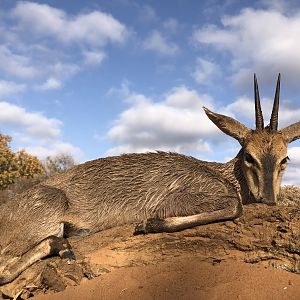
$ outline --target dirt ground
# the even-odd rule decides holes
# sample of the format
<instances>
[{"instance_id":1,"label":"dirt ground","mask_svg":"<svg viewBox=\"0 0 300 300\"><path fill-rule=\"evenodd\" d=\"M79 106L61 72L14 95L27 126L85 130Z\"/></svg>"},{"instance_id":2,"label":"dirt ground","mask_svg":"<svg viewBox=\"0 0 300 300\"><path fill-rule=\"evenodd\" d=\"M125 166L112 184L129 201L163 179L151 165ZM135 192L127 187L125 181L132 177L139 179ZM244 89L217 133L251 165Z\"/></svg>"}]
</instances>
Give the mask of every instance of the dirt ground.
<instances>
[{"instance_id":1,"label":"dirt ground","mask_svg":"<svg viewBox=\"0 0 300 300\"><path fill-rule=\"evenodd\" d=\"M0 288L4 298L13 297L23 299L34 296L33 300L52 299L192 299L299 299L300 291L300 207L271 207L256 204L246 207L242 216L236 220L201 226L180 232L133 236L133 224L111 229L83 238L71 238L70 242L77 257L76 261L68 261L53 257L38 262L21 274L15 281Z\"/></svg>"},{"instance_id":2,"label":"dirt ground","mask_svg":"<svg viewBox=\"0 0 300 300\"><path fill-rule=\"evenodd\" d=\"M85 281L79 286L73 287L69 287L64 291L60 293L49 295L43 295L32 298L35 300L80 300L84 299L88 300L99 299L150 299L185 299L189 300L198 299L290 299L299 299L300 291L300 280L299 275L288 273L282 270L270 269L257 265L253 265L240 262L230 261L213 264L193 258L189 259L176 258L171 262L160 262L154 265L135 267L130 268L126 267L115 270L90 281Z\"/></svg>"}]
</instances>

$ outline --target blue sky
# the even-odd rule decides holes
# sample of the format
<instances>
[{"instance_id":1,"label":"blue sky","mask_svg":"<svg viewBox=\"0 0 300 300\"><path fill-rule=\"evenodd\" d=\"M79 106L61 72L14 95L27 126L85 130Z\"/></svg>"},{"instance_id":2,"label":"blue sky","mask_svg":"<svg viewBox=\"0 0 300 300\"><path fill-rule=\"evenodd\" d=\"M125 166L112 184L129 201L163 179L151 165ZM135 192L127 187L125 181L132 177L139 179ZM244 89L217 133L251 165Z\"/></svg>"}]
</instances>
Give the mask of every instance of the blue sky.
<instances>
[{"instance_id":1,"label":"blue sky","mask_svg":"<svg viewBox=\"0 0 300 300\"><path fill-rule=\"evenodd\" d=\"M250 127L254 127L253 82L253 72L258 76L265 119L269 118L278 71L282 73L282 90L279 128L300 120L300 85L300 5L298 1L214 1L180 0L148 1L119 0L103 1L19 1L1 0L0 5L0 130L13 137L12 147L16 150L23 148L42 159L49 155L68 152L79 162L109 155L154 150L176 151L209 160L224 161L233 157L239 149L239 143L223 134L207 119L202 110L203 105L217 112L232 116ZM296 142L289 147L290 164L285 179L285 183L300 184L300 145Z\"/></svg>"}]
</instances>

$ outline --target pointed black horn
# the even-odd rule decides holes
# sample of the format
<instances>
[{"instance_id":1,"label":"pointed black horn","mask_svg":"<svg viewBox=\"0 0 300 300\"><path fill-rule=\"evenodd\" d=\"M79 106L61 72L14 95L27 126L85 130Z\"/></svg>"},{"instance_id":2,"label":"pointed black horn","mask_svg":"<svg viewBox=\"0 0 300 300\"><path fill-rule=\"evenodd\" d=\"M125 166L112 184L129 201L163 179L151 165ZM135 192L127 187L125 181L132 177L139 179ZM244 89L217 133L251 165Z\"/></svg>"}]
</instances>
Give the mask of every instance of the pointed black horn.
<instances>
[{"instance_id":1,"label":"pointed black horn","mask_svg":"<svg viewBox=\"0 0 300 300\"><path fill-rule=\"evenodd\" d=\"M254 84L255 102L255 116L256 126L256 130L262 130L264 127L264 123L263 116L261 108L259 92L257 81L256 74L254 74Z\"/></svg>"},{"instance_id":2,"label":"pointed black horn","mask_svg":"<svg viewBox=\"0 0 300 300\"><path fill-rule=\"evenodd\" d=\"M279 105L280 87L280 74L279 72L277 83L276 89L273 106L270 122L270 129L273 131L277 131L278 127L278 113Z\"/></svg>"}]
</instances>

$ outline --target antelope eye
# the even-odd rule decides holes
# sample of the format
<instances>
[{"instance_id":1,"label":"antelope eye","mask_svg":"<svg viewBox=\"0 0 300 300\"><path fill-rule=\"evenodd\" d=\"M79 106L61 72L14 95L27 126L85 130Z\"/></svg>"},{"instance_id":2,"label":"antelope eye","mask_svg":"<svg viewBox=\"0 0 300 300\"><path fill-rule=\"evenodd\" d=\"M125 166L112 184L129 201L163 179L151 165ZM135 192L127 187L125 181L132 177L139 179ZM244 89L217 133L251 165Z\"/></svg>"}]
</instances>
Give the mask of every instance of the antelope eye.
<instances>
[{"instance_id":1,"label":"antelope eye","mask_svg":"<svg viewBox=\"0 0 300 300\"><path fill-rule=\"evenodd\" d=\"M254 159L249 153L245 153L245 154L244 158L247 163L252 164L256 161Z\"/></svg>"},{"instance_id":2,"label":"antelope eye","mask_svg":"<svg viewBox=\"0 0 300 300\"><path fill-rule=\"evenodd\" d=\"M286 164L288 160L290 160L288 156L282 160L280 164L282 165Z\"/></svg>"}]
</instances>

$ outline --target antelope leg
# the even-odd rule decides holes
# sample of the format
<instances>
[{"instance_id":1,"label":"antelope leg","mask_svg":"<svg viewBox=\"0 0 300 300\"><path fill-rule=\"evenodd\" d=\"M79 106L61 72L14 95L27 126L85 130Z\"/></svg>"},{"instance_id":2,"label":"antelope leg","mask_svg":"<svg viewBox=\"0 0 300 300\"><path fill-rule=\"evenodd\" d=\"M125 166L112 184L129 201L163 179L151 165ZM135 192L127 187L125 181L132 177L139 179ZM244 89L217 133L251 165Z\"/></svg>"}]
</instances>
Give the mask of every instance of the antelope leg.
<instances>
[{"instance_id":1,"label":"antelope leg","mask_svg":"<svg viewBox=\"0 0 300 300\"><path fill-rule=\"evenodd\" d=\"M242 207L239 201L238 205L234 205L231 207L226 208L210 212L204 212L197 214L189 216L177 217L170 217L163 219L155 218L151 218L138 224L135 228L134 235L151 233L168 232L174 232L183 230L189 228L214 222L222 221L227 220L234 219L241 215L242 211Z\"/></svg>"},{"instance_id":2,"label":"antelope leg","mask_svg":"<svg viewBox=\"0 0 300 300\"><path fill-rule=\"evenodd\" d=\"M50 236L42 241L37 245L22 255L21 257L15 258L6 266L3 271L0 271L0 285L8 283L12 281L21 273L27 268L31 265L37 261L46 257L50 255L59 255L61 258L76 259L69 243L66 239L59 237L54 236Z\"/></svg>"}]
</instances>

